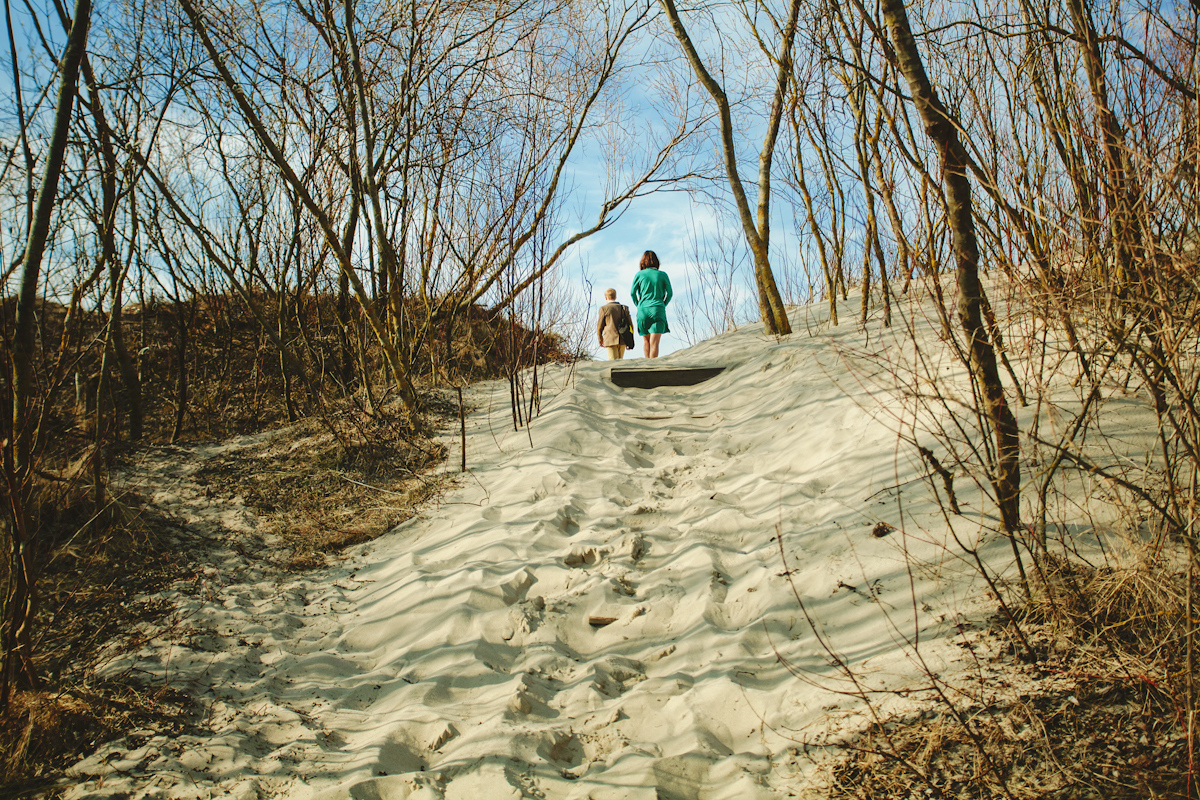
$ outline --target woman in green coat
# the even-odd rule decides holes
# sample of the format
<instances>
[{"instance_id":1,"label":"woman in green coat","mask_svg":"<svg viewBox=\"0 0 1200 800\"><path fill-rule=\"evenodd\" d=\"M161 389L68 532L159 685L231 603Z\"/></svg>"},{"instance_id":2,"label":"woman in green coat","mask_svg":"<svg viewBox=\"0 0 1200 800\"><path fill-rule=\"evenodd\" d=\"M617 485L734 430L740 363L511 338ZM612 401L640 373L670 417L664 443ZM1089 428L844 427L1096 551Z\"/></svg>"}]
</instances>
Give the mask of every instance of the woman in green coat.
<instances>
[{"instance_id":1,"label":"woman in green coat","mask_svg":"<svg viewBox=\"0 0 1200 800\"><path fill-rule=\"evenodd\" d=\"M648 250L643 254L640 264L640 269L633 282L630 295L637 308L637 326L639 334L643 336L645 357L650 358L658 357L661 334L669 332L666 314L666 307L673 295L671 284L668 276L659 269L660 262L656 254Z\"/></svg>"},{"instance_id":2,"label":"woman in green coat","mask_svg":"<svg viewBox=\"0 0 1200 800\"><path fill-rule=\"evenodd\" d=\"M671 301L671 278L667 278L667 273L659 270L659 258L651 248L642 254L642 266L634 278L634 288L630 289L629 295L637 308L637 332L641 333L647 359L656 359L659 355L659 338L672 331L667 325L667 303Z\"/></svg>"}]
</instances>

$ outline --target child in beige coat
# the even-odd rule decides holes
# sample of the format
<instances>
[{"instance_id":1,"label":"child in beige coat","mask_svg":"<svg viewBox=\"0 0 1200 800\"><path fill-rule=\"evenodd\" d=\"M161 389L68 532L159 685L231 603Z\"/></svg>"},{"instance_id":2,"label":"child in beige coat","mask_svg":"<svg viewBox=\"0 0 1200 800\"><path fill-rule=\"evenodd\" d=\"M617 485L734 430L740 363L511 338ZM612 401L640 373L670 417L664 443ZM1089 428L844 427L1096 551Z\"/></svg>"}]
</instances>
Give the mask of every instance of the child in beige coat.
<instances>
[{"instance_id":1,"label":"child in beige coat","mask_svg":"<svg viewBox=\"0 0 1200 800\"><path fill-rule=\"evenodd\" d=\"M624 306L616 302L616 294L615 289L610 288L605 290L606 305L601 306L597 326L597 333L600 345L606 348L610 360L618 360L623 358L625 346L622 342L622 332L631 329L632 322L628 309Z\"/></svg>"}]
</instances>

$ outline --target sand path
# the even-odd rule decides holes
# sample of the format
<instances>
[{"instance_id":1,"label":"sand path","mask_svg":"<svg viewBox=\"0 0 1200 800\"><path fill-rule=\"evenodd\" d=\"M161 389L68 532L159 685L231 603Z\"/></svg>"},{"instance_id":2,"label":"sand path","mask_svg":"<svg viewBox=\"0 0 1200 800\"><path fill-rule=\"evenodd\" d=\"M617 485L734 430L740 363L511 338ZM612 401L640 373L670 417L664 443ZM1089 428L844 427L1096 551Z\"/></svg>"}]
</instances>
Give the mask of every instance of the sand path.
<instances>
[{"instance_id":1,"label":"sand path","mask_svg":"<svg viewBox=\"0 0 1200 800\"><path fill-rule=\"evenodd\" d=\"M136 670L171 679L203 700L207 713L196 731L171 739L153 734L111 744L75 769L82 782L68 797L304 798L777 798L819 785L828 743L862 724L863 703L850 696L818 633L875 688L920 687L924 668L945 672L963 668L956 626L977 590L969 569L938 546L938 518L874 401L856 380L833 381L854 331L776 341L747 328L671 355L662 365L724 364L725 373L699 386L639 390L612 386L603 362L548 368L544 409L528 430L512 430L506 383L472 387L467 452L470 474L438 505L329 568L296 577L239 554L255 544L254 521L233 503L206 496L184 471L162 487L202 530L223 529L197 590L175 590L180 622L176 634L115 658L106 671ZM919 692L878 696L892 710L916 703ZM880 520L922 535L874 537ZM904 643L920 632L924 667ZM787 555L786 568L775 536L781 531Z\"/></svg>"}]
</instances>

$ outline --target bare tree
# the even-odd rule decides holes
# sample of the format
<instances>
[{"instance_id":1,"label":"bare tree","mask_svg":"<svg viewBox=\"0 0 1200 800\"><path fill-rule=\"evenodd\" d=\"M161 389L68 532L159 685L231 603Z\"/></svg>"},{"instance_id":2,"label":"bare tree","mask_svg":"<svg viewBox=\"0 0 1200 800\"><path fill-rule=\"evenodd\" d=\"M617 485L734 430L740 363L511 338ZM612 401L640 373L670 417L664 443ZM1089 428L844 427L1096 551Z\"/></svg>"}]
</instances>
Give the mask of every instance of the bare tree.
<instances>
[{"instance_id":1,"label":"bare tree","mask_svg":"<svg viewBox=\"0 0 1200 800\"><path fill-rule=\"evenodd\" d=\"M757 213L752 213L738 165L736 133L733 123L731 105L725 90L704 63L673 0L660 0L673 32L698 80L716 105L725 175L730 187L746 241L754 257L755 280L759 295L760 314L767 332L781 335L791 333L791 327L770 264L770 211L772 166L789 88L793 79L792 56L801 4L800 0L790 0L784 20L769 19L779 36L779 43L772 52L761 39L760 44L771 59L775 72L765 136L758 158Z\"/></svg>"},{"instance_id":2,"label":"bare tree","mask_svg":"<svg viewBox=\"0 0 1200 800\"><path fill-rule=\"evenodd\" d=\"M609 189L594 223L562 236L558 246L543 250L542 230L558 225L554 210L564 201L565 178L626 69L626 51L649 21L645 2L613 3L581 16L571 3L533 4L504 0L471 8L438 0L411 0L398 6L325 2L288 4L290 47L282 48L272 20L252 14L219 17L190 0L182 5L209 63L253 138L320 235L389 364L389 376L410 408L417 404L412 382L418 353L459 314L488 298L495 309L505 309L555 267L573 244L607 226L636 197L656 189L672 167L672 151L692 130L681 122L627 179ZM341 190L320 194L312 184L335 181ZM223 97L211 96L203 101L218 110ZM535 243L537 268L526 271ZM298 170L301 152L308 166Z\"/></svg>"},{"instance_id":3,"label":"bare tree","mask_svg":"<svg viewBox=\"0 0 1200 800\"><path fill-rule=\"evenodd\" d=\"M35 333L40 270L49 235L67 143L80 69L86 50L91 13L91 0L77 0L59 67L59 86L53 133L44 158L45 165L22 262L19 301L11 345L12 391L12 436L4 448L4 473L7 485L8 509L7 536L10 554L10 582L4 598L3 662L0 674L0 700L6 707L14 681L29 687L36 684L31 661L30 631L33 609L33 575L30 554L27 501L35 432L34 395L37 389L33 370L36 346Z\"/></svg>"},{"instance_id":4,"label":"bare tree","mask_svg":"<svg viewBox=\"0 0 1200 800\"><path fill-rule=\"evenodd\" d=\"M996 444L995 462L992 466L991 479L1004 530L1013 538L1020 529L1020 489L1021 485L1019 431L1000 379L995 352L983 316L984 297L979 281L979 255L968 168L968 157L959 137L960 126L941 102L928 77L902 0L883 0L880 9L887 27L897 70L906 80L927 134L937 147L940 155L956 264L959 321L967 337L970 366L983 394L985 414Z\"/></svg>"}]
</instances>

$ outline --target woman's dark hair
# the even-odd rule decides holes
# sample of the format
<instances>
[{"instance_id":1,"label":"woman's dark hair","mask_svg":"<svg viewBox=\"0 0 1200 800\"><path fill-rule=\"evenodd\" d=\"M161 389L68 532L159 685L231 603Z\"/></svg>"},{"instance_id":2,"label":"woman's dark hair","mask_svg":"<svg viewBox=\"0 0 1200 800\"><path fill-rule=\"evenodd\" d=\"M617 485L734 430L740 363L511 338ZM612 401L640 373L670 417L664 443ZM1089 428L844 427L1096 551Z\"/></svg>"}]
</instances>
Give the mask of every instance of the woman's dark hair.
<instances>
[{"instance_id":1,"label":"woman's dark hair","mask_svg":"<svg viewBox=\"0 0 1200 800\"><path fill-rule=\"evenodd\" d=\"M658 269L660 265L660 262L658 257L654 251L646 250L641 258L640 269L643 270L649 268Z\"/></svg>"}]
</instances>

